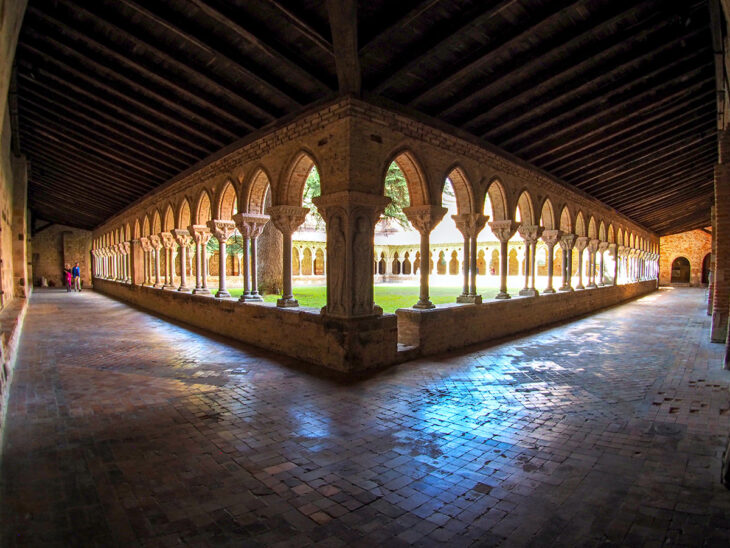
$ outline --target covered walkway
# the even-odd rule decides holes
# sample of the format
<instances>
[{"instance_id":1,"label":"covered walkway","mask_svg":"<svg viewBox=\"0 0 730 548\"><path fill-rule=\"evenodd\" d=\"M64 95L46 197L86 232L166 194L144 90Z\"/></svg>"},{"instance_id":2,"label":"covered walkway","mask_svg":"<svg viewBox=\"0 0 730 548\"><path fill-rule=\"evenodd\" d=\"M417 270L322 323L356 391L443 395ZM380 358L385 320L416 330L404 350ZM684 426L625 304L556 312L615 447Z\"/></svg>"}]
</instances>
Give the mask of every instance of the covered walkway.
<instances>
[{"instance_id":1,"label":"covered walkway","mask_svg":"<svg viewBox=\"0 0 730 548\"><path fill-rule=\"evenodd\" d=\"M2 468L2 545L196 545L327 546L472 545L660 545L730 544L730 495L719 483L720 454L730 431L730 373L721 370L724 345L710 345L704 291L686 288L664 290L587 318L504 344L406 363L362 381L344 383L299 369L294 361L201 335L95 293L36 292L30 302L10 399Z\"/></svg>"}]
</instances>

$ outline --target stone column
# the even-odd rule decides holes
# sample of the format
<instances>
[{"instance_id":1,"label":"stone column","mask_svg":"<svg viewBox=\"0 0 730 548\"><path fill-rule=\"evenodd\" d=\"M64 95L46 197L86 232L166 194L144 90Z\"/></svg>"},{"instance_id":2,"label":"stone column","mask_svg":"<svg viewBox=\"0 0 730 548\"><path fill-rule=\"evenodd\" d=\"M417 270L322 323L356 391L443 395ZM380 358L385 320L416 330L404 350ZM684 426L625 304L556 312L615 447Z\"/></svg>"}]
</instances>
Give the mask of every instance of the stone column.
<instances>
[{"instance_id":1,"label":"stone column","mask_svg":"<svg viewBox=\"0 0 730 548\"><path fill-rule=\"evenodd\" d=\"M189 246L192 240L188 230L178 229L174 229L172 232L176 242L179 245L181 260L180 285L178 289L179 292L189 292L192 290L187 285L187 271L186 273L187 260L186 255L188 246Z\"/></svg>"},{"instance_id":2,"label":"stone column","mask_svg":"<svg viewBox=\"0 0 730 548\"><path fill-rule=\"evenodd\" d=\"M420 237L420 246L421 264L419 269L420 279L420 289L418 302L412 306L418 309L428 309L436 307L430 300L429 277L429 271L428 264L430 248L430 233L441 220L448 210L445 208L438 206L423 205L404 208L404 213L414 228L419 231Z\"/></svg>"},{"instance_id":3,"label":"stone column","mask_svg":"<svg viewBox=\"0 0 730 548\"><path fill-rule=\"evenodd\" d=\"M149 254L151 253L152 249L151 243L147 237L140 237L140 244L142 248L143 254L143 270L144 278L143 285L151 285L151 280L150 263Z\"/></svg>"},{"instance_id":4,"label":"stone column","mask_svg":"<svg viewBox=\"0 0 730 548\"><path fill-rule=\"evenodd\" d=\"M575 288L580 290L585 289L583 282L583 252L587 246L589 241L587 237L581 236L576 238L575 247L578 251L578 284Z\"/></svg>"},{"instance_id":5,"label":"stone column","mask_svg":"<svg viewBox=\"0 0 730 548\"><path fill-rule=\"evenodd\" d=\"M573 291L572 284L572 250L575 245L577 237L575 234L565 233L561 236L559 243L563 252L563 260L562 285L558 290L562 292L568 292Z\"/></svg>"},{"instance_id":6,"label":"stone column","mask_svg":"<svg viewBox=\"0 0 730 548\"><path fill-rule=\"evenodd\" d=\"M463 214L453 215L452 218L464 239L464 247L465 251L464 260L464 289L462 295L457 298L457 302L462 303L473 303L477 304L482 302L482 296L477 294L476 282L477 270L477 243L478 235L487 223L489 217L478 213Z\"/></svg>"},{"instance_id":7,"label":"stone column","mask_svg":"<svg viewBox=\"0 0 730 548\"><path fill-rule=\"evenodd\" d=\"M122 244L123 245L123 249L125 264L125 282L130 284L132 283L131 270L130 265L131 267L131 262L130 258L131 254L131 247L132 245L130 241L127 241Z\"/></svg>"},{"instance_id":8,"label":"stone column","mask_svg":"<svg viewBox=\"0 0 730 548\"><path fill-rule=\"evenodd\" d=\"M548 280L546 289L542 292L545 294L551 294L555 293L555 289L553 287L554 254L554 247L560 240L562 233L560 230L544 230L541 237L544 243L546 244L548 253L548 261L547 266Z\"/></svg>"},{"instance_id":9,"label":"stone column","mask_svg":"<svg viewBox=\"0 0 730 548\"><path fill-rule=\"evenodd\" d=\"M500 292L496 295L495 299L510 299L511 297L508 292L507 287L508 263L508 241L516 233L517 225L511 220L506 220L502 221L494 221L489 223L490 227L492 231L500 242Z\"/></svg>"},{"instance_id":10,"label":"stone column","mask_svg":"<svg viewBox=\"0 0 730 548\"><path fill-rule=\"evenodd\" d=\"M600 242L600 240L596 239L591 239L588 244L588 249L590 254L589 259L590 271L588 279L588 288L592 289L597 287L595 279L596 262L596 258Z\"/></svg>"},{"instance_id":11,"label":"stone column","mask_svg":"<svg viewBox=\"0 0 730 548\"><path fill-rule=\"evenodd\" d=\"M166 267L165 280L163 287L165 289L175 289L174 282L174 273L173 250L175 243L174 236L169 232L162 232L160 236L164 250Z\"/></svg>"},{"instance_id":12,"label":"stone column","mask_svg":"<svg viewBox=\"0 0 730 548\"><path fill-rule=\"evenodd\" d=\"M544 230L543 228L536 225L528 225L522 224L518 229L519 234L523 239L525 243L525 287L519 293L520 296L538 296L539 294L535 287L536 259L536 245Z\"/></svg>"},{"instance_id":13,"label":"stone column","mask_svg":"<svg viewBox=\"0 0 730 548\"><path fill-rule=\"evenodd\" d=\"M150 244L154 252L154 282L153 287L158 288L162 288L163 286L160 279L160 250L162 247L162 243L161 239L159 235L154 234L149 237Z\"/></svg>"},{"instance_id":14,"label":"stone column","mask_svg":"<svg viewBox=\"0 0 730 548\"><path fill-rule=\"evenodd\" d=\"M605 251L607 250L609 246L608 242L600 242L598 246L598 251L600 259L599 266L599 275L598 286L605 286L604 279L604 273L605 269L604 256Z\"/></svg>"},{"instance_id":15,"label":"stone column","mask_svg":"<svg viewBox=\"0 0 730 548\"><path fill-rule=\"evenodd\" d=\"M373 297L373 282L372 259L374 251L374 228L390 199L384 196L346 190L318 197L313 200L327 224L327 305L322 309L322 313L328 316L343 318L369 317L382 314L382 309L374 304Z\"/></svg>"},{"instance_id":16,"label":"stone column","mask_svg":"<svg viewBox=\"0 0 730 548\"><path fill-rule=\"evenodd\" d=\"M277 300L277 306L282 307L294 307L298 306L298 301L293 297L292 288L292 235L304 221L309 209L297 206L283 205L278 206L271 206L268 210L271 220L274 225L282 234L283 240L282 285L283 289L281 298ZM327 271L328 278L327 282L328 288L328 301L330 282L329 276L330 270ZM330 255L329 226L328 228L328 256Z\"/></svg>"},{"instance_id":17,"label":"stone column","mask_svg":"<svg viewBox=\"0 0 730 548\"><path fill-rule=\"evenodd\" d=\"M227 259L226 249L227 245L227 241L235 231L235 223L231 220L212 220L207 223L213 236L215 236L219 243L219 288L214 297L221 299L224 298L231 298L230 294L227 290L226 285L227 271L226 273Z\"/></svg>"},{"instance_id":18,"label":"stone column","mask_svg":"<svg viewBox=\"0 0 730 548\"><path fill-rule=\"evenodd\" d=\"M239 300L242 302L262 302L263 298L258 294L257 279L257 241L270 217L266 215L238 213L233 217L237 227L244 240L243 267L244 292Z\"/></svg>"},{"instance_id":19,"label":"stone column","mask_svg":"<svg viewBox=\"0 0 730 548\"><path fill-rule=\"evenodd\" d=\"M207 251L206 246L212 235L209 229L206 225L192 225L188 227L188 231L196 245L196 286L192 293L195 294L209 295L210 292L207 286Z\"/></svg>"}]
</instances>

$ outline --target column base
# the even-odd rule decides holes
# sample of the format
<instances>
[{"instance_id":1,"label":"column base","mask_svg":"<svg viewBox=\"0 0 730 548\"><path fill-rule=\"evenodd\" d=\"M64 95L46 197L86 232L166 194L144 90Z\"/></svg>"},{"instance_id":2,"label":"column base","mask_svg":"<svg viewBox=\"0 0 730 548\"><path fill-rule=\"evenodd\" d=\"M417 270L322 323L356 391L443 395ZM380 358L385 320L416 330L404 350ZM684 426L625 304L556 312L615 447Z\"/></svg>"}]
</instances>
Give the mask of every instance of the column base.
<instances>
[{"instance_id":1,"label":"column base","mask_svg":"<svg viewBox=\"0 0 730 548\"><path fill-rule=\"evenodd\" d=\"M288 296L277 299L276 304L277 307L298 307L299 305L298 301L295 298Z\"/></svg>"},{"instance_id":2,"label":"column base","mask_svg":"<svg viewBox=\"0 0 730 548\"><path fill-rule=\"evenodd\" d=\"M431 309L435 308L435 305L429 300L419 300L417 303L412 306L412 308L417 309Z\"/></svg>"},{"instance_id":3,"label":"column base","mask_svg":"<svg viewBox=\"0 0 730 548\"><path fill-rule=\"evenodd\" d=\"M575 290L570 286L563 286L558 289L559 292L572 292Z\"/></svg>"},{"instance_id":4,"label":"column base","mask_svg":"<svg viewBox=\"0 0 730 548\"><path fill-rule=\"evenodd\" d=\"M158 289L162 289L164 287L163 284L159 283L156 283L152 285L153 288Z\"/></svg>"},{"instance_id":5,"label":"column base","mask_svg":"<svg viewBox=\"0 0 730 548\"><path fill-rule=\"evenodd\" d=\"M500 292L495 296L495 300L496 299L502 300L511 299L511 295L509 293L503 292Z\"/></svg>"},{"instance_id":6,"label":"column base","mask_svg":"<svg viewBox=\"0 0 730 548\"><path fill-rule=\"evenodd\" d=\"M174 285L170 284L166 284L162 286L163 289L170 290L175 290L177 289Z\"/></svg>"},{"instance_id":7,"label":"column base","mask_svg":"<svg viewBox=\"0 0 730 548\"><path fill-rule=\"evenodd\" d=\"M239 298L239 302L264 302L264 299L258 294L250 294L246 295L242 295L240 299Z\"/></svg>"},{"instance_id":8,"label":"column base","mask_svg":"<svg viewBox=\"0 0 730 548\"><path fill-rule=\"evenodd\" d=\"M191 292L194 294L206 295L210 295L210 291L206 288L196 288Z\"/></svg>"},{"instance_id":9,"label":"column base","mask_svg":"<svg viewBox=\"0 0 730 548\"><path fill-rule=\"evenodd\" d=\"M598 287L596 284L588 284L590 285L586 286L586 289L594 289Z\"/></svg>"},{"instance_id":10,"label":"column base","mask_svg":"<svg viewBox=\"0 0 730 548\"><path fill-rule=\"evenodd\" d=\"M539 295L538 291L536 289L528 288L529 289L524 289L519 292L519 296L535 297Z\"/></svg>"},{"instance_id":11,"label":"column base","mask_svg":"<svg viewBox=\"0 0 730 548\"><path fill-rule=\"evenodd\" d=\"M553 288L548 288L544 290L543 289L543 294L555 294L556 292L557 291Z\"/></svg>"},{"instance_id":12,"label":"column base","mask_svg":"<svg viewBox=\"0 0 730 548\"><path fill-rule=\"evenodd\" d=\"M179 292L187 293L191 293L191 288L182 286L181 286L176 290Z\"/></svg>"},{"instance_id":13,"label":"column base","mask_svg":"<svg viewBox=\"0 0 730 548\"><path fill-rule=\"evenodd\" d=\"M456 303L478 304L482 304L482 295L462 295L456 298Z\"/></svg>"},{"instance_id":14,"label":"column base","mask_svg":"<svg viewBox=\"0 0 730 548\"><path fill-rule=\"evenodd\" d=\"M578 284L575 289L578 290L584 290L585 288L586 287L581 284Z\"/></svg>"},{"instance_id":15,"label":"column base","mask_svg":"<svg viewBox=\"0 0 730 548\"><path fill-rule=\"evenodd\" d=\"M221 290L220 289L215 293L215 298L220 299L230 299L231 297L230 293L226 290L225 289Z\"/></svg>"}]
</instances>

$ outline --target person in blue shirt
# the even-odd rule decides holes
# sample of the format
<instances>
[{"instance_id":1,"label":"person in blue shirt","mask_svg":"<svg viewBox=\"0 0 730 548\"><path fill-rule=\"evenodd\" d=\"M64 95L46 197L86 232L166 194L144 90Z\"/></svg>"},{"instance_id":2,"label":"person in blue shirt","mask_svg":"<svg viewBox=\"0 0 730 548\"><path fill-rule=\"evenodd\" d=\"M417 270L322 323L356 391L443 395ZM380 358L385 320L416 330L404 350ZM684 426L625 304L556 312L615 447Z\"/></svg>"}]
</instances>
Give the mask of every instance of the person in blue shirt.
<instances>
[{"instance_id":1,"label":"person in blue shirt","mask_svg":"<svg viewBox=\"0 0 730 548\"><path fill-rule=\"evenodd\" d=\"M80 269L79 264L80 263L76 262L72 270L73 282L74 290L80 292L81 290L81 286Z\"/></svg>"}]
</instances>

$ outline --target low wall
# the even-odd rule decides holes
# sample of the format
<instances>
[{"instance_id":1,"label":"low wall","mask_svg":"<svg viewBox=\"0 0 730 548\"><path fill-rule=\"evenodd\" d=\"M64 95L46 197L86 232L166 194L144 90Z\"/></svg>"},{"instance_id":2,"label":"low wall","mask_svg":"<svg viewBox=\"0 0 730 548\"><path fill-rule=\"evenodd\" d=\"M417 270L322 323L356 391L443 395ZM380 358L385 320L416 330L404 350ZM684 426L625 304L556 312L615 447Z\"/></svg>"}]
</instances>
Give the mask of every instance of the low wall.
<instances>
[{"instance_id":1,"label":"low wall","mask_svg":"<svg viewBox=\"0 0 730 548\"><path fill-rule=\"evenodd\" d=\"M482 304L440 307L428 310L402 309L397 310L399 343L417 348L417 354L423 356L442 352L496 339L579 316L647 294L657 289L657 281L653 280L625 285L609 286L571 292L543 295L536 297L524 297L507 300L491 300Z\"/></svg>"},{"instance_id":2,"label":"low wall","mask_svg":"<svg viewBox=\"0 0 730 548\"><path fill-rule=\"evenodd\" d=\"M316 309L280 308L268 303L240 303L235 300L218 300L212 297L126 284L95 278L93 287L97 291L180 321L250 344L332 369L349 372L381 367L397 362L397 330L396 317L392 315L356 320L338 320L322 316Z\"/></svg>"},{"instance_id":3,"label":"low wall","mask_svg":"<svg viewBox=\"0 0 730 548\"><path fill-rule=\"evenodd\" d=\"M521 297L503 301L493 300L478 305L466 304L442 305L431 310L399 309L396 313L373 318L345 321L322 316L316 309L294 308L280 308L268 303L240 303L234 300L218 300L211 297L95 279L94 286L97 291L163 315L246 343L329 368L345 372L374 369L422 356L434 354L500 338L579 316L647 294L657 289L657 280L534 297Z\"/></svg>"},{"instance_id":4,"label":"low wall","mask_svg":"<svg viewBox=\"0 0 730 548\"><path fill-rule=\"evenodd\" d=\"M13 377L19 341L28 305L28 298L16 298L0 312L0 454L2 450L2 436L4 429L4 422L6 414L7 404Z\"/></svg>"}]
</instances>

